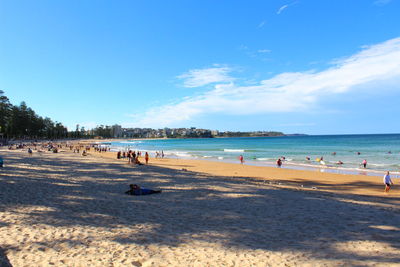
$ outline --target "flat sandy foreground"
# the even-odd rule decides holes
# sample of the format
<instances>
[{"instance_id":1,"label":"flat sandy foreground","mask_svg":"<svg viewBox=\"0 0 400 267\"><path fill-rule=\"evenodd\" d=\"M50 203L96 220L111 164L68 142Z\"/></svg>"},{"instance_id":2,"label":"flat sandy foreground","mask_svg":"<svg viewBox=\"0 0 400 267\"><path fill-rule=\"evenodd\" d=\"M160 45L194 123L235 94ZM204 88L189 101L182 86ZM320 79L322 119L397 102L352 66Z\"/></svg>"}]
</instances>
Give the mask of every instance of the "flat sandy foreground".
<instances>
[{"instance_id":1,"label":"flat sandy foreground","mask_svg":"<svg viewBox=\"0 0 400 267\"><path fill-rule=\"evenodd\" d=\"M152 159L148 166L133 166L115 158L115 154L97 153L93 152L87 157L68 152L54 154L49 152L41 153L36 152L30 157L26 151L9 151L1 148L0 153L5 158L5 168L0 170L0 266L283 266L400 266L400 185L385 196L381 177L332 174L200 161L161 159ZM161 194L142 196L124 195L130 183L136 183L144 187L164 190Z\"/></svg>"}]
</instances>

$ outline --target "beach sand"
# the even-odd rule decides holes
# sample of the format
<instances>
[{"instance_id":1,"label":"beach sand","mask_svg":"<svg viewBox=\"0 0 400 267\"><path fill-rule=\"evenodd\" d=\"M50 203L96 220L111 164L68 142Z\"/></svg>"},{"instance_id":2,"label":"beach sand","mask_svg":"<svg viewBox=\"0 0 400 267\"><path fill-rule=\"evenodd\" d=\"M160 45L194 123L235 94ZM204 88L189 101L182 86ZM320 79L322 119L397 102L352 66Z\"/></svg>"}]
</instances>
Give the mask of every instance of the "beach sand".
<instances>
[{"instance_id":1,"label":"beach sand","mask_svg":"<svg viewBox=\"0 0 400 267\"><path fill-rule=\"evenodd\" d=\"M91 153L86 157L69 152L53 153L48 152L40 153L36 152L30 157L26 151L11 151L0 149L5 161L5 168L0 169L0 266L119 266L374 266L400 266L400 236L399 189L395 186L389 194L383 194L382 177L347 175L272 168L213 162L172 159L151 159L149 166L135 166L127 164L125 160L115 160L115 153ZM142 196L124 195L130 183L136 183L146 188L163 189L162 194Z\"/></svg>"}]
</instances>

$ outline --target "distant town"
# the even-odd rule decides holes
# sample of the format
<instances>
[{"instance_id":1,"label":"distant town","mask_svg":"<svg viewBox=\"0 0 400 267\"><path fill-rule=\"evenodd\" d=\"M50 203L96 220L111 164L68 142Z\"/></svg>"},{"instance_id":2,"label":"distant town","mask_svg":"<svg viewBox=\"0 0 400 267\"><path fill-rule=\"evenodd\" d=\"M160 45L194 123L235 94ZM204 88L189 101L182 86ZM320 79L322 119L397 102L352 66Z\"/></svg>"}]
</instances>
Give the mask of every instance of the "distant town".
<instances>
[{"instance_id":1,"label":"distant town","mask_svg":"<svg viewBox=\"0 0 400 267\"><path fill-rule=\"evenodd\" d=\"M81 131L81 135L106 138L204 138L227 137L261 137L284 136L284 133L275 131L253 131L249 132L231 131L223 131L204 129L200 129L195 127L187 128L165 128L161 129L143 128L124 128L120 125L114 125L112 126L99 126L93 129L85 131L86 130ZM77 131L79 131L79 125L77 125Z\"/></svg>"}]
</instances>

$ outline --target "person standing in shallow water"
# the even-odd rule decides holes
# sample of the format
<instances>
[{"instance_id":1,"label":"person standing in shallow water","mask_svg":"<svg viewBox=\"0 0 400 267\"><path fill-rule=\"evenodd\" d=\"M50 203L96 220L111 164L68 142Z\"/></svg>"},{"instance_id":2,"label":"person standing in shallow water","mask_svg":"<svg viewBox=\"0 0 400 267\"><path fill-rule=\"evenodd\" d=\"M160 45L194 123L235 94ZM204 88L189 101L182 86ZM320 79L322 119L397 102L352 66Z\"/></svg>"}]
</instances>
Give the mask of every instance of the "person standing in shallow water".
<instances>
[{"instance_id":1,"label":"person standing in shallow water","mask_svg":"<svg viewBox=\"0 0 400 267\"><path fill-rule=\"evenodd\" d=\"M240 155L239 158L240 163L243 164L244 163L244 159L243 155Z\"/></svg>"},{"instance_id":2,"label":"person standing in shallow water","mask_svg":"<svg viewBox=\"0 0 400 267\"><path fill-rule=\"evenodd\" d=\"M366 168L367 164L367 160L365 158L362 162L363 167Z\"/></svg>"},{"instance_id":3,"label":"person standing in shallow water","mask_svg":"<svg viewBox=\"0 0 400 267\"><path fill-rule=\"evenodd\" d=\"M277 167L279 167L279 169L282 165L282 161L281 158L278 158L277 162L276 160Z\"/></svg>"}]
</instances>

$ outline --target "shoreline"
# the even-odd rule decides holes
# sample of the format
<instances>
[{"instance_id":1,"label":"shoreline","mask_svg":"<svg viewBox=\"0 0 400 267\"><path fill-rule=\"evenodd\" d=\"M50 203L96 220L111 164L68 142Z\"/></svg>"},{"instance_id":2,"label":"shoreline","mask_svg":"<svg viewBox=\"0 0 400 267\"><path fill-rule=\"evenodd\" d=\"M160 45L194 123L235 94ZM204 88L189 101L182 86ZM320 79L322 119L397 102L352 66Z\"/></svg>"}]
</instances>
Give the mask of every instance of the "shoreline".
<instances>
[{"instance_id":1,"label":"shoreline","mask_svg":"<svg viewBox=\"0 0 400 267\"><path fill-rule=\"evenodd\" d=\"M206 159L159 158L158 158L153 157L149 159L149 166L154 166L189 172L196 172L216 176L249 178L253 178L265 182L285 187L289 187L303 190L307 190L311 189L321 191L337 193L343 193L342 190L355 195L376 196L388 196L398 198L400 203L400 192L395 185L390 194L383 194L383 190L384 186L382 182L383 173L379 176L352 174L348 174L329 172L324 172L309 170L303 170L288 168L280 168L268 166L259 166L229 162L213 161ZM114 162L122 164L131 165L127 163L127 159L116 159L116 152L91 152L90 155L94 157L113 159ZM138 159L144 163L143 155ZM395 184L397 184L397 178L392 177ZM366 183L369 186L365 187ZM139 166L145 168L146 166Z\"/></svg>"}]
</instances>

